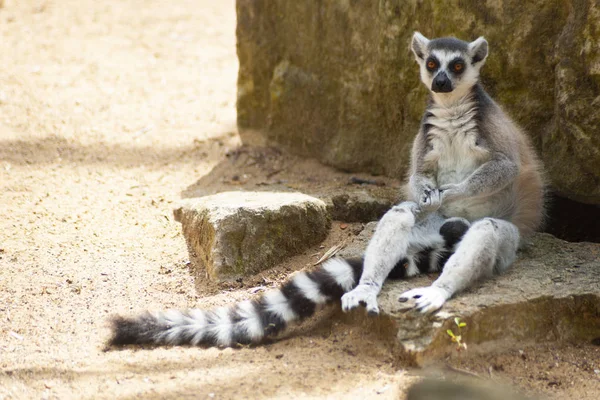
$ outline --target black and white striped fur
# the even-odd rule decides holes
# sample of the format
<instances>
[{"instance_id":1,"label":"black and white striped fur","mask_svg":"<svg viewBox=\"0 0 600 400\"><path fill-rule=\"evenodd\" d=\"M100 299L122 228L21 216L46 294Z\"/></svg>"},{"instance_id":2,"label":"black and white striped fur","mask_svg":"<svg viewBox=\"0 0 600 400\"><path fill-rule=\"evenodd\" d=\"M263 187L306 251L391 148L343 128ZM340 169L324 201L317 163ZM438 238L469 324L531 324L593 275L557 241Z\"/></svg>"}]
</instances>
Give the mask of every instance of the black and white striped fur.
<instances>
[{"instance_id":1,"label":"black and white striped fur","mask_svg":"<svg viewBox=\"0 0 600 400\"><path fill-rule=\"evenodd\" d=\"M109 346L120 346L132 344L167 345L180 345L233 347L238 345L257 344L280 333L290 324L296 321L301 321L313 315L319 306L338 300L346 293L355 288L359 281L363 270L363 260L359 258L353 259L334 258L311 271L299 271L278 288L267 292L259 297L232 305L209 310L194 309L185 311L172 310L164 312L152 313L148 312L136 317L115 317L112 321L113 335L109 342ZM439 231L445 244L438 248L426 248L409 258L402 259L390 273L390 279L399 279L408 277L420 272L433 272L441 268L468 227L460 221L455 221L444 225Z\"/></svg>"}]
</instances>

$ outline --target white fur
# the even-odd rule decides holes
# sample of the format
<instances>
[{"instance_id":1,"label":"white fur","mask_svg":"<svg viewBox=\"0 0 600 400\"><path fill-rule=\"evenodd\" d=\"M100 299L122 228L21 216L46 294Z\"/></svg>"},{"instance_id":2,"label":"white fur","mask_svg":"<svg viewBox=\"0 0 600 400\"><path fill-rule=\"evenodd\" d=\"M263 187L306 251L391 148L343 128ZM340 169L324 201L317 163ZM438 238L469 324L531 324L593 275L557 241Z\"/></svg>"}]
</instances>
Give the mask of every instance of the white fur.
<instances>
[{"instance_id":1,"label":"white fur","mask_svg":"<svg viewBox=\"0 0 600 400\"><path fill-rule=\"evenodd\" d=\"M406 254L408 247L408 237L415 224L415 213L417 208L415 203L410 202L406 202L392 208L392 209L385 214L379 222L373 237L369 243L365 252L364 269L360 282L362 284L373 283L378 286L381 287L391 268Z\"/></svg>"},{"instance_id":2,"label":"white fur","mask_svg":"<svg viewBox=\"0 0 600 400\"><path fill-rule=\"evenodd\" d=\"M333 277L338 285L341 286L344 292L348 292L354 287L355 283L354 275L352 267L344 260L340 258L333 258L325 262L322 267L329 275Z\"/></svg>"},{"instance_id":3,"label":"white fur","mask_svg":"<svg viewBox=\"0 0 600 400\"><path fill-rule=\"evenodd\" d=\"M412 49L415 55L416 60L418 61L421 59L414 49L419 48L421 49L421 51L425 52L428 44L429 44L430 40L428 39L419 32L415 32L413 36L412 43Z\"/></svg>"},{"instance_id":4,"label":"white fur","mask_svg":"<svg viewBox=\"0 0 600 400\"><path fill-rule=\"evenodd\" d=\"M485 46L486 48L485 54L484 58L478 63L484 63L487 58L488 54L487 50L487 42L484 37L479 37L479 38L469 44L469 52L471 57L473 57L477 51L477 50L483 46Z\"/></svg>"},{"instance_id":5,"label":"white fur","mask_svg":"<svg viewBox=\"0 0 600 400\"><path fill-rule=\"evenodd\" d=\"M319 285L307 276L305 272L299 272L294 276L292 280L295 286L300 289L304 296L308 299L312 301L317 304L323 304L327 302L328 298L322 294L319 288Z\"/></svg>"},{"instance_id":6,"label":"white fur","mask_svg":"<svg viewBox=\"0 0 600 400\"><path fill-rule=\"evenodd\" d=\"M215 336L216 340L216 344L219 346L230 346L232 341L232 323L230 315L230 311L229 307L220 307L213 311L214 315L213 322L212 324L208 325L208 331Z\"/></svg>"},{"instance_id":7,"label":"white fur","mask_svg":"<svg viewBox=\"0 0 600 400\"><path fill-rule=\"evenodd\" d=\"M197 309L193 309L189 311L189 314L192 318L192 323L190 327L194 332L194 335L191 341L191 345L196 346L201 342L204 337L205 332L206 328L206 317L205 313L201 310Z\"/></svg>"},{"instance_id":8,"label":"white fur","mask_svg":"<svg viewBox=\"0 0 600 400\"><path fill-rule=\"evenodd\" d=\"M297 316L291 308L287 299L279 289L276 289L265 293L264 298L268 305L267 310L277 315L281 318L287 323L296 320Z\"/></svg>"},{"instance_id":9,"label":"white fur","mask_svg":"<svg viewBox=\"0 0 600 400\"><path fill-rule=\"evenodd\" d=\"M457 51L456 51L433 50L430 54L438 60L440 64L439 69L446 69L451 61L457 58L465 56L463 54Z\"/></svg>"},{"instance_id":10,"label":"white fur","mask_svg":"<svg viewBox=\"0 0 600 400\"><path fill-rule=\"evenodd\" d=\"M169 344L176 344L183 333L189 333L195 336L193 337L192 344L197 345L203 338L206 327L206 321L204 313L200 310L190 310L190 318L177 310L169 310L163 313L155 314L157 321L171 325L172 327L161 333L157 339L158 342L163 341Z\"/></svg>"},{"instance_id":11,"label":"white fur","mask_svg":"<svg viewBox=\"0 0 600 400\"><path fill-rule=\"evenodd\" d=\"M478 150L476 146L477 134L476 110L475 105L469 97L464 100L448 108L434 105L428 110L433 116L428 117L426 122L432 126L428 132L430 144L433 148L427 155L425 161L437 159L438 170L437 181L438 186L454 183L460 183L474 171L481 163L477 154Z\"/></svg>"},{"instance_id":12,"label":"white fur","mask_svg":"<svg viewBox=\"0 0 600 400\"><path fill-rule=\"evenodd\" d=\"M180 325L184 323L185 323L185 318L181 312L182 311L170 309L172 310L168 310L161 314L160 313L158 318L156 319L161 319L173 325Z\"/></svg>"},{"instance_id":13,"label":"white fur","mask_svg":"<svg viewBox=\"0 0 600 400\"><path fill-rule=\"evenodd\" d=\"M247 300L238 304L237 312L241 319L237 324L247 333L248 338L254 342L259 340L263 338L264 334L264 329L261 322L260 317L252 302Z\"/></svg>"}]
</instances>

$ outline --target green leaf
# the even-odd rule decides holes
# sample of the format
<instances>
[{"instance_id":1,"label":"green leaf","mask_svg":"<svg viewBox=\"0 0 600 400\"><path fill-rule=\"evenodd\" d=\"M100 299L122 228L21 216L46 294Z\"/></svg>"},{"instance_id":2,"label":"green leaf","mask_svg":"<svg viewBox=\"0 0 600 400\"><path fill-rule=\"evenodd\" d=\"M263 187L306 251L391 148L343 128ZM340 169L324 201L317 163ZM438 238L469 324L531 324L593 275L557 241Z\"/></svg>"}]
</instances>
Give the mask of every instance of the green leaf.
<instances>
[{"instance_id":1,"label":"green leaf","mask_svg":"<svg viewBox=\"0 0 600 400\"><path fill-rule=\"evenodd\" d=\"M455 335L452 330L448 329L447 332L447 333L450 337L455 338Z\"/></svg>"},{"instance_id":2,"label":"green leaf","mask_svg":"<svg viewBox=\"0 0 600 400\"><path fill-rule=\"evenodd\" d=\"M467 326L468 325L464 322L462 322L457 326L460 328Z\"/></svg>"},{"instance_id":3,"label":"green leaf","mask_svg":"<svg viewBox=\"0 0 600 400\"><path fill-rule=\"evenodd\" d=\"M460 322L460 318L456 317L455 316L454 321L457 326L459 326Z\"/></svg>"}]
</instances>

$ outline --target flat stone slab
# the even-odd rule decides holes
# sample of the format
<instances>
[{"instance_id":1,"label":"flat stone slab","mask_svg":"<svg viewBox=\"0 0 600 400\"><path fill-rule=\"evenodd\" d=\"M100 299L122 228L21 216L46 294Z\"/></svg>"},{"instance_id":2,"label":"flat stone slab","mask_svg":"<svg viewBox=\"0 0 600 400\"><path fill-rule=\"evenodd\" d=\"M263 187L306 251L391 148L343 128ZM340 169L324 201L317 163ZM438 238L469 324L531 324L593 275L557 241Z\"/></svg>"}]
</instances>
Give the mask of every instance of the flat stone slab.
<instances>
[{"instance_id":1,"label":"flat stone slab","mask_svg":"<svg viewBox=\"0 0 600 400\"><path fill-rule=\"evenodd\" d=\"M426 365L436 360L457 354L456 345L452 343L446 331L450 329L459 334L453 318L458 317L468 325L461 330L463 341L468 345L468 352L483 352L522 346L524 342L567 340L591 340L600 336L600 244L588 243L571 243L560 240L548 234L535 234L526 248L521 251L516 262L507 273L482 283L448 301L437 314L425 316L407 308L407 304L396 301L401 293L412 288L430 285L436 276L424 276L402 281L387 281L379 297L380 316L377 321L370 322L365 318L366 324L384 323L396 338L401 356L416 365ZM376 225L372 223L340 254L348 256L361 255Z\"/></svg>"},{"instance_id":2,"label":"flat stone slab","mask_svg":"<svg viewBox=\"0 0 600 400\"><path fill-rule=\"evenodd\" d=\"M218 281L234 280L246 275L258 273L275 265L286 258L299 253L325 239L328 233L330 222L326 204L319 199L299 193L259 192L246 192L238 191L220 193L204 197L185 199L174 210L175 219L182 224L183 234L186 240L192 265L198 274L206 274L210 279Z\"/></svg>"}]
</instances>

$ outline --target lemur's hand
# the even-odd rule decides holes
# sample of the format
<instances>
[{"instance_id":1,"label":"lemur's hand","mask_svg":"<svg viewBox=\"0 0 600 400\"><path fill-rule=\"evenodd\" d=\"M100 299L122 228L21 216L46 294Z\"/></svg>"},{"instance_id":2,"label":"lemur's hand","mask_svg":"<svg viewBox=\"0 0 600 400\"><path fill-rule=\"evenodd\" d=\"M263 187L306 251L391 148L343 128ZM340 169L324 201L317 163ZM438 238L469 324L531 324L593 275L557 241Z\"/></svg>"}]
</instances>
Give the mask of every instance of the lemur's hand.
<instances>
[{"instance_id":1,"label":"lemur's hand","mask_svg":"<svg viewBox=\"0 0 600 400\"><path fill-rule=\"evenodd\" d=\"M439 189L441 200L443 202L463 197L465 196L465 189L463 183L457 184L450 184L442 185Z\"/></svg>"},{"instance_id":2,"label":"lemur's hand","mask_svg":"<svg viewBox=\"0 0 600 400\"><path fill-rule=\"evenodd\" d=\"M419 206L422 211L428 212L432 212L437 210L441 205L441 201L442 199L440 194L440 190L431 187L427 185L424 187L422 192L419 198Z\"/></svg>"},{"instance_id":3,"label":"lemur's hand","mask_svg":"<svg viewBox=\"0 0 600 400\"><path fill-rule=\"evenodd\" d=\"M377 302L377 296L379 292L379 288L370 285L360 284L351 291L343 295L341 299L342 305L342 311L347 312L361 305L366 308L369 315L379 315L379 310Z\"/></svg>"},{"instance_id":4,"label":"lemur's hand","mask_svg":"<svg viewBox=\"0 0 600 400\"><path fill-rule=\"evenodd\" d=\"M434 286L416 288L408 291L401 294L398 300L400 302L406 302L411 299L414 300L412 307L423 313L432 313L440 309L443 305L451 296L450 292L442 288Z\"/></svg>"}]
</instances>

